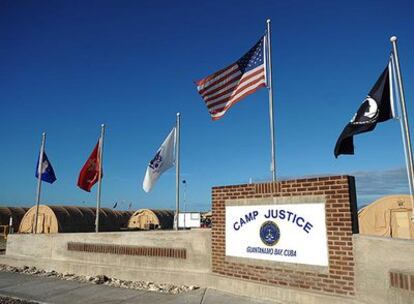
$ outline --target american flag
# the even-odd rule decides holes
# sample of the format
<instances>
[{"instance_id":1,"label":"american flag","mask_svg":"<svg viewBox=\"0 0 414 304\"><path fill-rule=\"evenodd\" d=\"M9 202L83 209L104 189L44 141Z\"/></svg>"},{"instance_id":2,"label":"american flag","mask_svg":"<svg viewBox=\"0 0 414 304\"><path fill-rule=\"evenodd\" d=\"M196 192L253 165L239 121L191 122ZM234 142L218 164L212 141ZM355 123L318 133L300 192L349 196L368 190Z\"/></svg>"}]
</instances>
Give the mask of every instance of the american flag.
<instances>
[{"instance_id":1,"label":"american flag","mask_svg":"<svg viewBox=\"0 0 414 304\"><path fill-rule=\"evenodd\" d=\"M265 42L266 36L263 36L247 53L234 63L227 67L207 77L196 82L198 91L205 103L213 120L217 120L221 118L230 107L245 97L253 93L258 89L266 86L266 71L265 48Z\"/></svg>"}]
</instances>

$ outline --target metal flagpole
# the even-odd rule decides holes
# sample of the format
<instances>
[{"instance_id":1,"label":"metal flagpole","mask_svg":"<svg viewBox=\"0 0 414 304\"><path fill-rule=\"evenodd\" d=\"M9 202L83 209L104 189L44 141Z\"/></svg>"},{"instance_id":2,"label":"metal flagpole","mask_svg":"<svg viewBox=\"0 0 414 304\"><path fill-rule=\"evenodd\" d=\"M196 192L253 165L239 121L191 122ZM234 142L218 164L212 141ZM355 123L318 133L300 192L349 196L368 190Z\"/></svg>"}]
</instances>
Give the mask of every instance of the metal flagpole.
<instances>
[{"instance_id":1,"label":"metal flagpole","mask_svg":"<svg viewBox=\"0 0 414 304\"><path fill-rule=\"evenodd\" d=\"M180 159L179 155L180 151L179 147L180 145L180 113L177 113L176 124L176 153L175 152L176 158L176 210L174 220L174 229L178 231L179 221L179 202L180 196L179 198L180 180L180 162L179 164Z\"/></svg>"},{"instance_id":2,"label":"metal flagpole","mask_svg":"<svg viewBox=\"0 0 414 304\"><path fill-rule=\"evenodd\" d=\"M397 47L397 37L393 35L390 39L393 47L393 51L395 62L395 66L397 74L397 78L399 93L401 109L402 121L401 125L403 129L404 138L405 142L406 162L409 182L410 191L413 208L414 211L414 201L412 196L414 192L414 169L413 162L412 149L409 128L404 92L401 73ZM414 222L414 214L412 219Z\"/></svg>"},{"instance_id":3,"label":"metal flagpole","mask_svg":"<svg viewBox=\"0 0 414 304\"><path fill-rule=\"evenodd\" d=\"M9 234L10 234L14 233L13 226L13 218L11 215L9 218Z\"/></svg>"},{"instance_id":4,"label":"metal flagpole","mask_svg":"<svg viewBox=\"0 0 414 304\"><path fill-rule=\"evenodd\" d=\"M97 201L96 211L95 232L98 233L99 231L99 214L101 199L101 193L102 173L103 152L104 137L105 129L105 125L101 123L101 134L99 140L99 153L98 151L99 159L99 165L98 180Z\"/></svg>"},{"instance_id":5,"label":"metal flagpole","mask_svg":"<svg viewBox=\"0 0 414 304\"><path fill-rule=\"evenodd\" d=\"M271 50L271 32L270 23L271 23L270 19L267 19L267 32L266 36L267 44L266 56L268 65L267 65L266 69L268 68L267 78L269 91L269 107L270 121L271 143L271 163L272 181L276 181L276 171L275 148L275 137L274 126L273 103L273 96L272 77L272 73Z\"/></svg>"},{"instance_id":6,"label":"metal flagpole","mask_svg":"<svg viewBox=\"0 0 414 304\"><path fill-rule=\"evenodd\" d=\"M183 180L184 188L183 200L184 206L183 215L184 213L183 220L183 225L184 229L188 228L186 226L186 197L187 188L187 184L186 180Z\"/></svg>"},{"instance_id":7,"label":"metal flagpole","mask_svg":"<svg viewBox=\"0 0 414 304\"><path fill-rule=\"evenodd\" d=\"M44 133L43 131L42 136L40 151L37 170L38 176L37 192L36 199L36 205L35 216L34 220L33 233L37 233L37 228L38 216L40 199L41 191L41 180L43 164L43 157L45 145L46 135L45 131Z\"/></svg>"}]
</instances>

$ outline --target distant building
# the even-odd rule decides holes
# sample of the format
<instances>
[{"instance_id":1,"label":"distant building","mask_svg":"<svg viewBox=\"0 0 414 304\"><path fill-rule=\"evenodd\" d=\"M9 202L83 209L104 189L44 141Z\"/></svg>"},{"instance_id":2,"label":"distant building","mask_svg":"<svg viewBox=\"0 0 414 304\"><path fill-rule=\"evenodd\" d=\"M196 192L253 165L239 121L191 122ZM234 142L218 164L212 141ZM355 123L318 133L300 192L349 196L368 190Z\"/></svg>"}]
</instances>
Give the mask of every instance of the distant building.
<instances>
[{"instance_id":1,"label":"distant building","mask_svg":"<svg viewBox=\"0 0 414 304\"><path fill-rule=\"evenodd\" d=\"M12 223L13 231L16 232L18 231L20 223L23 217L29 208L21 207L8 207L0 206L0 225L8 226L10 222L10 216L12 219Z\"/></svg>"},{"instance_id":2,"label":"distant building","mask_svg":"<svg viewBox=\"0 0 414 304\"><path fill-rule=\"evenodd\" d=\"M172 210L143 209L141 209L134 212L130 218L128 224L129 229L149 230L156 229L172 229L174 220L174 211Z\"/></svg>"},{"instance_id":3,"label":"distant building","mask_svg":"<svg viewBox=\"0 0 414 304\"><path fill-rule=\"evenodd\" d=\"M37 227L37 233L51 233L74 232L95 232L95 220L96 208L92 207L41 205L39 207ZM100 208L99 213L99 231L119 231L126 228L129 219L133 212L131 211L119 211L106 208ZM34 206L28 210L20 222L19 233L31 233L35 218L36 206Z\"/></svg>"},{"instance_id":4,"label":"distant building","mask_svg":"<svg viewBox=\"0 0 414 304\"><path fill-rule=\"evenodd\" d=\"M413 212L411 199L410 195L392 195L383 197L368 205L363 208L358 212L359 226L359 234L381 236L408 239L414 239L414 225L411 219Z\"/></svg>"}]
</instances>

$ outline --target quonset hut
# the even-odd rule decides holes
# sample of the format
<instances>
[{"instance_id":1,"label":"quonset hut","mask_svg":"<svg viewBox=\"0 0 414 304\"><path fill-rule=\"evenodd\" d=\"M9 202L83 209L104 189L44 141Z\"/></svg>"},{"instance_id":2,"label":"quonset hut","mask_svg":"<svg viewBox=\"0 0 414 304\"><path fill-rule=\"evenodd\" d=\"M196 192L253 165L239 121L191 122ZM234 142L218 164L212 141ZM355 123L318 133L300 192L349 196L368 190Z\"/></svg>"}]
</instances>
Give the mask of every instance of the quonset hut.
<instances>
[{"instance_id":1,"label":"quonset hut","mask_svg":"<svg viewBox=\"0 0 414 304\"><path fill-rule=\"evenodd\" d=\"M74 232L91 232L95 231L95 220L96 208L92 207L67 206L39 205L37 233L51 233ZM127 227L128 221L133 212L131 211L119 211L106 208L100 208L99 215L99 231L119 231ZM32 206L25 214L20 224L19 231L21 233L30 233L35 219L36 206Z\"/></svg>"},{"instance_id":2,"label":"quonset hut","mask_svg":"<svg viewBox=\"0 0 414 304\"><path fill-rule=\"evenodd\" d=\"M414 226L411 217L413 213L411 199L410 195L392 195L381 198L358 211L359 231L360 234L381 236L399 238L414 239Z\"/></svg>"},{"instance_id":3,"label":"quonset hut","mask_svg":"<svg viewBox=\"0 0 414 304\"><path fill-rule=\"evenodd\" d=\"M174 210L167 210L145 209L141 209L134 212L130 218L128 224L128 228L131 229L149 230L154 229L172 229L174 220Z\"/></svg>"},{"instance_id":4,"label":"quonset hut","mask_svg":"<svg viewBox=\"0 0 414 304\"><path fill-rule=\"evenodd\" d=\"M8 207L0 206L0 225L9 225L10 217L12 217L12 222L13 230L17 232L19 228L20 223L23 217L29 208L21 207Z\"/></svg>"}]
</instances>

